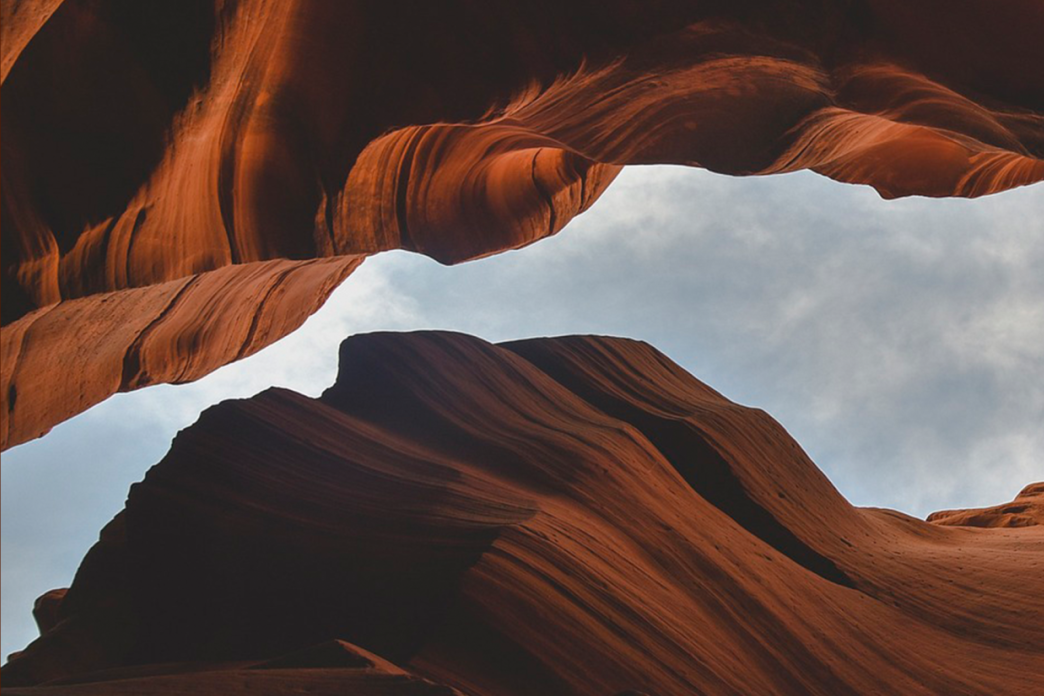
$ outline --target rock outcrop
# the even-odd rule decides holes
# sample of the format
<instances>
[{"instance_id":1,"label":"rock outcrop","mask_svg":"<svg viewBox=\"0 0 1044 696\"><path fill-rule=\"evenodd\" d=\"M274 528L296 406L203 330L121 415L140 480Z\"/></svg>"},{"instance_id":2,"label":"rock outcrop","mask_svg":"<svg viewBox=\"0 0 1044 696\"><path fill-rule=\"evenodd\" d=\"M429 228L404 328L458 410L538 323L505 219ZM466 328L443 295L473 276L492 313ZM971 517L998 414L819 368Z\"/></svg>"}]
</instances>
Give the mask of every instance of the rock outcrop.
<instances>
[{"instance_id":1,"label":"rock outcrop","mask_svg":"<svg viewBox=\"0 0 1044 696\"><path fill-rule=\"evenodd\" d=\"M465 695L754 694L1026 694L1044 690L1044 527L984 529L935 525L892 511L854 508L845 501L778 423L762 411L732 403L643 342L593 337L542 339L497 345L454 333L360 335L343 342L338 382L317 400L279 389L209 408L130 493L126 507L104 531L36 641L3 668L2 679L10 694L216 693L292 693L428 694L439 685Z\"/></svg>"},{"instance_id":2,"label":"rock outcrop","mask_svg":"<svg viewBox=\"0 0 1044 696\"><path fill-rule=\"evenodd\" d=\"M414 249L448 264L518 247L555 233L595 201L623 164L678 163L738 175L811 169L841 181L870 184L884 195L975 196L1040 181L1044 168L1044 8L1037 0L1012 0L993 4L890 0L638 1L557 0L412 2L267 0L7 0L2 5L2 338L3 448L22 442L114 393L160 382L187 381L259 349L297 327L367 255L390 249Z\"/></svg>"},{"instance_id":3,"label":"rock outcrop","mask_svg":"<svg viewBox=\"0 0 1044 696\"><path fill-rule=\"evenodd\" d=\"M945 525L985 527L1023 527L1044 525L1044 482L1027 485L1012 502L987 508L964 510L952 510L936 512L928 517L928 522Z\"/></svg>"}]
</instances>

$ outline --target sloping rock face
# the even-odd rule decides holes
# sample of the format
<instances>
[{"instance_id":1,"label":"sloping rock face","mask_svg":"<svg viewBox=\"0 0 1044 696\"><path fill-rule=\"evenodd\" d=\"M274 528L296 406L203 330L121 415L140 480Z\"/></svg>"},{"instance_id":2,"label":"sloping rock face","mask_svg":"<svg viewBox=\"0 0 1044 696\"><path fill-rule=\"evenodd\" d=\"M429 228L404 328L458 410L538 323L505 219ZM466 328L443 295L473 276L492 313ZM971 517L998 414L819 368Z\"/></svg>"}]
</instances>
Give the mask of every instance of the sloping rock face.
<instances>
[{"instance_id":1,"label":"sloping rock face","mask_svg":"<svg viewBox=\"0 0 1044 696\"><path fill-rule=\"evenodd\" d=\"M266 345L296 328L366 256L386 249L411 249L449 264L518 247L555 233L594 202L624 164L675 163L741 175L811 169L841 181L871 184L884 195L976 196L1042 180L1044 167L1044 8L1037 0L990 3L878 0L613 0L390 2L386 0L5 0L2 6L2 338L3 448L22 442L114 393L155 383L189 381Z\"/></svg>"},{"instance_id":2,"label":"sloping rock face","mask_svg":"<svg viewBox=\"0 0 1044 696\"><path fill-rule=\"evenodd\" d=\"M1044 525L1044 483L1035 483L1024 488L1012 502L988 508L964 510L953 510L936 512L929 516L928 521L944 525L951 525L985 527L1022 527Z\"/></svg>"},{"instance_id":3,"label":"sloping rock face","mask_svg":"<svg viewBox=\"0 0 1044 696\"><path fill-rule=\"evenodd\" d=\"M438 683L469 695L752 694L1028 694L1044 690L1044 527L982 529L940 526L886 510L852 508L779 425L764 412L732 403L643 342L595 337L544 339L495 346L457 333L359 335L343 343L338 382L317 400L279 389L212 407L176 438L170 452L130 493L126 508L107 526L65 596L56 593L43 636L3 667L2 681L12 694L213 693L343 692L404 694L361 683L360 668L429 688Z\"/></svg>"}]
</instances>

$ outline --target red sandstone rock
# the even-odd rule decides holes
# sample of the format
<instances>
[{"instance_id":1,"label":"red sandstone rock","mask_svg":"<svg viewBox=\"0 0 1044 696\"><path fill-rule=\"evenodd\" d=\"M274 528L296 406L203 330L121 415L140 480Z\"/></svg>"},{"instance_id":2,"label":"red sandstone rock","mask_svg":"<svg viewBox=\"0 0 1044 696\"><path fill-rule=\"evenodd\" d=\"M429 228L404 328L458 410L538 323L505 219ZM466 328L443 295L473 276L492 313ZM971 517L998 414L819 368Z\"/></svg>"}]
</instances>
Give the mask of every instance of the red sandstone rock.
<instances>
[{"instance_id":1,"label":"red sandstone rock","mask_svg":"<svg viewBox=\"0 0 1044 696\"><path fill-rule=\"evenodd\" d=\"M36 601L33 608L33 615L41 634L46 633L56 627L59 621L59 608L67 590L63 588L48 591L39 597Z\"/></svg>"},{"instance_id":2,"label":"red sandstone rock","mask_svg":"<svg viewBox=\"0 0 1044 696\"><path fill-rule=\"evenodd\" d=\"M1021 491L1014 501L993 507L979 509L942 511L934 513L927 518L929 522L944 525L986 527L1026 527L1044 524L1044 482L1029 485Z\"/></svg>"},{"instance_id":3,"label":"red sandstone rock","mask_svg":"<svg viewBox=\"0 0 1044 696\"><path fill-rule=\"evenodd\" d=\"M731 403L646 344L620 339L577 337L493 345L455 333L357 335L343 343L338 382L317 400L279 389L212 407L177 437L168 455L131 489L126 508L89 553L60 607L60 622L2 669L11 694L214 693L384 693L358 675L413 675L473 696L653 694L1021 694L1044 690L1044 527L982 529L939 526L886 510L852 508L778 424L764 412Z\"/></svg>"},{"instance_id":4,"label":"red sandstone rock","mask_svg":"<svg viewBox=\"0 0 1044 696\"><path fill-rule=\"evenodd\" d=\"M266 662L198 663L177 663L105 670L54 681L45 688L52 693L107 696L116 694L161 696L167 694L195 694L221 696L281 696L304 693L328 696L466 696L457 690L411 674L373 654L347 642L334 640L302 649ZM39 693L38 688L16 688L7 690L12 694Z\"/></svg>"},{"instance_id":5,"label":"red sandstone rock","mask_svg":"<svg viewBox=\"0 0 1044 696\"><path fill-rule=\"evenodd\" d=\"M7 0L3 5L3 270L2 447L30 439L114 392L170 380L191 380L279 338L300 324L365 255L399 247L451 263L522 246L555 233L593 203L626 163L678 163L741 176L810 169L842 181L871 184L884 195L977 196L1044 179L1044 41L1044 6L1036 0L1010 0L1000 4L831 0L732 2L557 0L419 3L283 0L67 0ZM195 284L183 305L222 307L199 318L163 316L163 309L187 283ZM150 342L148 372L121 372L118 365L137 362L141 342ZM339 259L286 275L286 264L319 257ZM230 335L200 325L220 319Z\"/></svg>"}]
</instances>

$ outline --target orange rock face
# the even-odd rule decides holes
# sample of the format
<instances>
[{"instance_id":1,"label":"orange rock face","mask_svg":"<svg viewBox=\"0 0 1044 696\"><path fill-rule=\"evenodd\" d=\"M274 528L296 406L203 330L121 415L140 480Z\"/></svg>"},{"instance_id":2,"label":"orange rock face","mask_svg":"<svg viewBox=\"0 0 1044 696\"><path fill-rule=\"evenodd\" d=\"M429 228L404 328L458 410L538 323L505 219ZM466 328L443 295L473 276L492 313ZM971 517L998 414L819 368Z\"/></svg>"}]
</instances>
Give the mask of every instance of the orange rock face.
<instances>
[{"instance_id":1,"label":"orange rock face","mask_svg":"<svg viewBox=\"0 0 1044 696\"><path fill-rule=\"evenodd\" d=\"M495 345L454 333L358 335L343 343L338 382L317 400L279 389L212 407L177 437L169 453L130 493L126 508L108 525L36 641L2 669L10 694L211 693L318 693L401 694L387 685L393 675L426 690L436 682L468 695L755 694L1021 694L1044 690L1044 528L942 527L887 510L854 508L845 501L777 422L763 412L732 403L643 342L586 336Z\"/></svg>"},{"instance_id":2,"label":"orange rock face","mask_svg":"<svg viewBox=\"0 0 1044 696\"><path fill-rule=\"evenodd\" d=\"M942 511L931 514L928 521L944 525L950 525L984 527L1023 527L1044 525L1044 483L1035 483L1024 488L1013 502L989 508Z\"/></svg>"},{"instance_id":3,"label":"orange rock face","mask_svg":"<svg viewBox=\"0 0 1044 696\"><path fill-rule=\"evenodd\" d=\"M1044 179L1044 47L1044 6L1035 0L981 3L814 0L795 2L568 1L415 3L294 0L10 0L2 5L2 389L6 411L0 435L4 448L33 437L114 392L166 381L187 381L260 348L295 328L366 255L394 248L412 249L449 263L519 247L555 233L596 200L623 164L674 162L742 176L809 168L838 180L873 185L884 195L976 196Z\"/></svg>"}]
</instances>

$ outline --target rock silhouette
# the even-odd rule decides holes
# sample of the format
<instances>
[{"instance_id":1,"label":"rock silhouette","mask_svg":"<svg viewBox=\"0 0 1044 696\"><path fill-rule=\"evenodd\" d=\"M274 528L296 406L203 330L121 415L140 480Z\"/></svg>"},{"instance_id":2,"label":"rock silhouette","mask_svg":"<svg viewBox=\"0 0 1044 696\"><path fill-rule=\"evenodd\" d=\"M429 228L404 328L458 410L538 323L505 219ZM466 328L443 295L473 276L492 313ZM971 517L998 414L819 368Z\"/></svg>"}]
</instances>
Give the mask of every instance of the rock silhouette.
<instances>
[{"instance_id":1,"label":"rock silhouette","mask_svg":"<svg viewBox=\"0 0 1044 696\"><path fill-rule=\"evenodd\" d=\"M2 4L2 355L0 385L5 404L0 443L5 448L41 435L54 425L115 393L162 382L186 382L255 351L294 330L367 255L401 247L450 264L518 247L555 233L597 200L623 164L676 163L740 176L811 169L837 180L874 186L883 196L978 196L1042 180L1044 168L1044 7L1035 0L994 3L877 0L655 1L557 0L413 3L381 1L243 0L10 0Z\"/></svg>"},{"instance_id":2,"label":"rock silhouette","mask_svg":"<svg viewBox=\"0 0 1044 696\"><path fill-rule=\"evenodd\" d=\"M1044 689L1044 526L954 526L953 512L939 525L887 510L856 508L847 503L778 423L764 412L730 402L644 342L602 337L540 339L496 345L456 333L358 335L343 342L338 381L317 400L278 388L209 408L130 492L125 509L106 527L66 594L49 592L42 636L4 666L1 679L11 694L216 693L503 694L1026 694Z\"/></svg>"}]
</instances>

